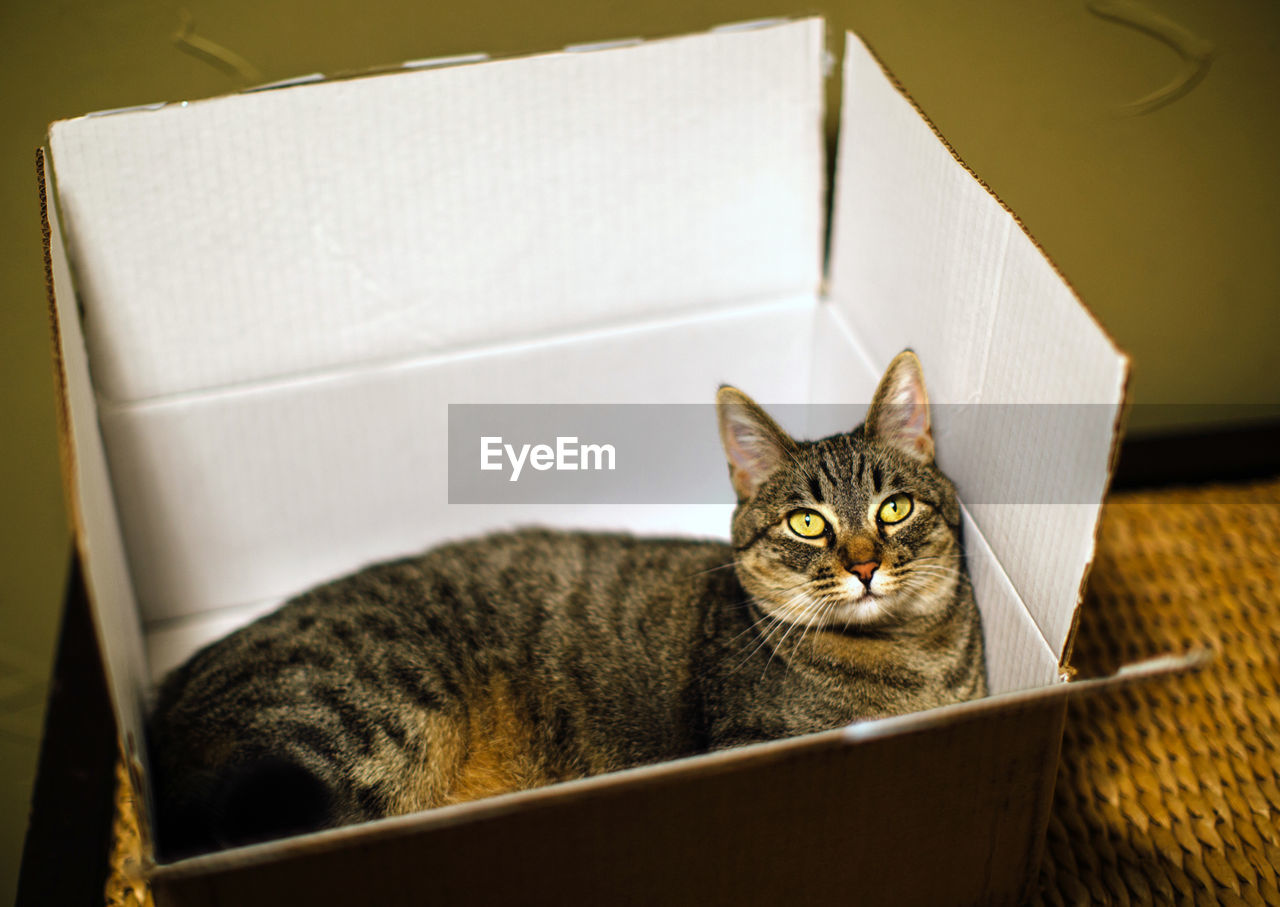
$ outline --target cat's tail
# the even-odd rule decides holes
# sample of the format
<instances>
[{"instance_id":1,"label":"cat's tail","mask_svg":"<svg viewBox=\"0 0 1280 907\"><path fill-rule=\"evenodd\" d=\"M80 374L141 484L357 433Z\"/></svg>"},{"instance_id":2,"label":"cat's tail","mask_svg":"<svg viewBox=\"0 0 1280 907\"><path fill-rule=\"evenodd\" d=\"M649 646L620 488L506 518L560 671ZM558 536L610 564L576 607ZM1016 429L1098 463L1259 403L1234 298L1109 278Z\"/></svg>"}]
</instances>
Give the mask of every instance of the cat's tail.
<instances>
[{"instance_id":1,"label":"cat's tail","mask_svg":"<svg viewBox=\"0 0 1280 907\"><path fill-rule=\"evenodd\" d=\"M312 766L287 754L247 754L242 758L231 760L216 772L204 769L185 772L182 778L171 778L157 772L157 826L160 833L159 850L166 860L323 829L337 824L345 811L340 792Z\"/></svg>"}]
</instances>

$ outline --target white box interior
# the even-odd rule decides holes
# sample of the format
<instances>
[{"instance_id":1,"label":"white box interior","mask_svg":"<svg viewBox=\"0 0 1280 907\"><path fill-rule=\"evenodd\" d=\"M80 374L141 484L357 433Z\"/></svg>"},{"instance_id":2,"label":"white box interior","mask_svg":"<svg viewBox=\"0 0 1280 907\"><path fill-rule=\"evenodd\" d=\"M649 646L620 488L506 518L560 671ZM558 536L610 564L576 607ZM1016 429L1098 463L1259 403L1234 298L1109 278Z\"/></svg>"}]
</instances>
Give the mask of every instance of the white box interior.
<instances>
[{"instance_id":1,"label":"white box interior","mask_svg":"<svg viewBox=\"0 0 1280 907\"><path fill-rule=\"evenodd\" d=\"M976 432L938 412L939 457L965 499L968 560L984 620L994 693L1055 683L1091 552L1128 365L1010 213L963 168L856 38L848 38L829 283L822 293L824 24L813 19L602 49L320 83L56 123L49 136L56 190L52 254L73 449L78 533L124 735L135 734L152 680L196 648L311 585L374 560L420 550L452 535L444 461L450 402L710 402L719 383L734 383L764 403L867 403L883 366L905 346L920 353L935 403L1089 403L1103 418L1052 422L1048 434L1005 423ZM524 523L727 536L731 494L726 479L723 506L466 508L472 531ZM1011 503L993 483L1037 488L1070 467L1097 493L1071 503ZM805 437L853 427L813 423L786 427Z\"/></svg>"}]
</instances>

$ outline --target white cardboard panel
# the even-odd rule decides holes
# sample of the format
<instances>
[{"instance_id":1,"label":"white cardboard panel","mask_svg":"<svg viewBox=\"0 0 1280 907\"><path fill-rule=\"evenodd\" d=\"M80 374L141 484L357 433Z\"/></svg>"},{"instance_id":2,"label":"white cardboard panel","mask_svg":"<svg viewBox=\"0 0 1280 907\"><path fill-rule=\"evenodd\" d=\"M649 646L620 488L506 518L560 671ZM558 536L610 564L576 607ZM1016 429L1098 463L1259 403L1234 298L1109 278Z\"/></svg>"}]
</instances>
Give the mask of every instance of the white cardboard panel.
<instances>
[{"instance_id":1,"label":"white cardboard panel","mask_svg":"<svg viewBox=\"0 0 1280 907\"><path fill-rule=\"evenodd\" d=\"M830 295L878 370L898 351L909 346L921 356L932 401L946 404L934 413L940 464L953 480L1050 646L1061 655L1077 603L1082 577L1089 559L1128 364L1011 215L955 158L855 36L846 41L844 97L830 267Z\"/></svg>"},{"instance_id":2,"label":"white cardboard panel","mask_svg":"<svg viewBox=\"0 0 1280 907\"><path fill-rule=\"evenodd\" d=\"M811 366L812 372L809 401L816 404L844 404L854 401L869 405L882 374L851 331L843 315L833 304L825 303L819 308L814 326L814 343ZM836 431L849 430L852 426L837 427L815 426L811 433L815 437Z\"/></svg>"},{"instance_id":3,"label":"white cardboard panel","mask_svg":"<svg viewBox=\"0 0 1280 907\"><path fill-rule=\"evenodd\" d=\"M809 382L808 363L816 301L811 297L722 313L473 355L458 356L151 403L104 408L102 421L143 620L150 621L284 597L375 560L424 549L445 539L528 523L685 534L727 536L732 492L725 478L723 507L579 506L538 507L506 506L449 508L447 475L448 403L712 403L717 386L729 380L765 400L803 400ZM706 444L719 445L713 422L709 421Z\"/></svg>"},{"instance_id":4,"label":"white cardboard panel","mask_svg":"<svg viewBox=\"0 0 1280 907\"><path fill-rule=\"evenodd\" d=\"M1111 451L1128 365L1029 238L1019 230L1013 235L1003 273L1001 317L993 321L982 400L997 419L980 418L968 426L979 431L964 448L976 462L992 464L994 468L966 475L975 514L1055 652L1063 651L1080 598L1082 573L1093 556L1096 530L1109 473ZM1031 503L1039 497L1036 486L1051 487L1056 480L1058 487L1050 503ZM1034 301L1033 317L1018 317L1017 301Z\"/></svg>"},{"instance_id":5,"label":"white cardboard panel","mask_svg":"<svg viewBox=\"0 0 1280 907\"><path fill-rule=\"evenodd\" d=\"M1057 656L1051 651L967 511L964 515L966 559L983 619L990 690L995 695L1046 685L1057 681ZM251 622L281 604L281 599L244 606L212 610L174 619L156 621L146 629L145 637L150 675L154 683L203 646ZM635 508L617 516L625 520L627 528L639 532L670 530L670 524L678 520L679 526L706 525L706 535L723 537L732 507L725 507ZM572 514L565 508L552 514L552 521L566 525L587 525L602 515L587 508ZM645 523L656 524L651 530Z\"/></svg>"},{"instance_id":6,"label":"white cardboard panel","mask_svg":"<svg viewBox=\"0 0 1280 907\"><path fill-rule=\"evenodd\" d=\"M210 611L189 617L155 622L144 630L148 670L151 682L157 686L168 672L178 667L200 649L274 610L283 603L282 599Z\"/></svg>"},{"instance_id":7,"label":"white cardboard panel","mask_svg":"<svg viewBox=\"0 0 1280 907\"><path fill-rule=\"evenodd\" d=\"M992 694L1007 693L1056 681L1058 656L1052 651L971 514L972 506L962 507L966 560L984 622L989 681ZM812 358L811 401L820 405L811 410L808 437L818 437L849 430L861 422L880 377L845 322L843 313L831 304L820 305L815 322L815 340ZM1078 546L1064 546L1064 550L1076 551ZM1035 529L1034 520L1026 529Z\"/></svg>"},{"instance_id":8,"label":"white cardboard panel","mask_svg":"<svg viewBox=\"0 0 1280 907\"><path fill-rule=\"evenodd\" d=\"M57 331L68 419L66 443L70 445L73 464L70 509L88 597L92 605L107 683L116 709L117 733L129 759L145 759L141 748L143 720L143 700L148 684L138 611L115 507L104 447L99 428L84 339L76 306L76 293L62 239L52 187L47 187L52 275Z\"/></svg>"},{"instance_id":9,"label":"white cardboard panel","mask_svg":"<svg viewBox=\"0 0 1280 907\"><path fill-rule=\"evenodd\" d=\"M955 161L910 103L898 92L856 36L846 39L845 78L834 208L829 291L879 371L903 348L912 347L924 363L932 401L961 404L975 400L980 392L1001 264L1012 223L997 201Z\"/></svg>"},{"instance_id":10,"label":"white cardboard panel","mask_svg":"<svg viewBox=\"0 0 1280 907\"><path fill-rule=\"evenodd\" d=\"M982 612L989 685L992 694L1001 694L1050 684L1058 680L1058 655L1046 642L1026 606L967 509L962 514L967 564L976 599Z\"/></svg>"},{"instance_id":11,"label":"white cardboard panel","mask_svg":"<svg viewBox=\"0 0 1280 907\"><path fill-rule=\"evenodd\" d=\"M688 36L593 52L556 54L315 84L56 123L50 139L87 323L96 387L107 399L126 401L587 327L663 313L709 309L818 288L823 224L823 22L812 19L765 28Z\"/></svg>"}]
</instances>

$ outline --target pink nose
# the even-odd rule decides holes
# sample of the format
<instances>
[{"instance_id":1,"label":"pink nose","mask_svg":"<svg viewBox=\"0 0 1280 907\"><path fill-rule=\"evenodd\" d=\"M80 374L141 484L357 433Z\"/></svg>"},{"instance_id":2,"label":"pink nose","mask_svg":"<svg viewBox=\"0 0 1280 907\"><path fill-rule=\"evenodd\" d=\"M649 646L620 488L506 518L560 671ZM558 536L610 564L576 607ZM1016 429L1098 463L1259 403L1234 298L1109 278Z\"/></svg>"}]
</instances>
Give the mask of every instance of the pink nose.
<instances>
[{"instance_id":1,"label":"pink nose","mask_svg":"<svg viewBox=\"0 0 1280 907\"><path fill-rule=\"evenodd\" d=\"M851 566L851 571L858 576L865 585L869 585L875 572L880 565L880 561L865 561Z\"/></svg>"}]
</instances>

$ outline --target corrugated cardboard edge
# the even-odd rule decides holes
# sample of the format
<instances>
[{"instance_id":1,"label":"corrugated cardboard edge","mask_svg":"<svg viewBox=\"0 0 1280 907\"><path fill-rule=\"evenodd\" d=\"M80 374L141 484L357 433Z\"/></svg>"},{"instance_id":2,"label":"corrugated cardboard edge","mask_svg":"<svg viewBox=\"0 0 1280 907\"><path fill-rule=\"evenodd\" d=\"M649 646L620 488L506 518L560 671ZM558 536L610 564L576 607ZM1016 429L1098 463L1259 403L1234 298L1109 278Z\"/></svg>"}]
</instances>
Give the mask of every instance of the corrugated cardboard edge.
<instances>
[{"instance_id":1,"label":"corrugated cardboard edge","mask_svg":"<svg viewBox=\"0 0 1280 907\"><path fill-rule=\"evenodd\" d=\"M216 94L193 98L163 100L117 108L93 111L70 118L111 116L120 113L158 110L175 105L181 106L240 95L282 90L322 83L349 81L428 69L442 69L568 53L587 53L654 42L677 40L692 36L766 29L818 19L826 26L826 18L819 12L808 12L790 16L763 18L723 23L695 30L576 43L542 50L520 51L494 55L483 51L453 54L438 57L407 60L325 72L300 74Z\"/></svg>"},{"instance_id":2,"label":"corrugated cardboard edge","mask_svg":"<svg viewBox=\"0 0 1280 907\"><path fill-rule=\"evenodd\" d=\"M1109 454L1107 471L1103 487L1103 497L1104 503L1113 482L1119 458L1124 429L1130 407L1129 392L1132 370L1126 355L1126 366L1122 385L1121 398L1113 427L1112 442ZM1064 644L1063 651L1059 664L1062 678L1068 680L1075 675L1075 669L1071 667L1070 661L1080 621L1081 611L1090 577L1096 558L1092 556L1085 566L1078 589L1076 606ZM1097 544L1101 527L1101 511L1093 527L1093 550L1096 556Z\"/></svg>"},{"instance_id":3,"label":"corrugated cardboard edge","mask_svg":"<svg viewBox=\"0 0 1280 907\"><path fill-rule=\"evenodd\" d=\"M36 169L38 184L47 308L56 398L56 419L57 441L64 501L78 555L83 563L83 553L80 549L80 540L83 536L83 524L74 482L76 462L71 436L66 370L61 350L61 331L55 296L52 253L52 229L49 214L50 195L48 189L45 148L36 149Z\"/></svg>"},{"instance_id":4,"label":"corrugated cardboard edge","mask_svg":"<svg viewBox=\"0 0 1280 907\"><path fill-rule=\"evenodd\" d=\"M1082 297L1072 282L1019 216L980 175L967 163L871 45L853 32L846 31L846 41L859 40L892 86L909 104L955 161L1006 212L1067 288L1074 299L1123 361L1123 375L1121 393L1109 451L1107 472L1103 485L1103 501L1109 492L1114 476L1128 408L1132 366L1132 360ZM1081 609L1094 560L1092 556L1083 569L1077 593L1077 599L1059 663L1060 675L1064 681L1075 674L1069 665L1079 622ZM1101 513L1092 528L1092 549L1096 553ZM830 255L828 251L825 272L829 281Z\"/></svg>"}]
</instances>

